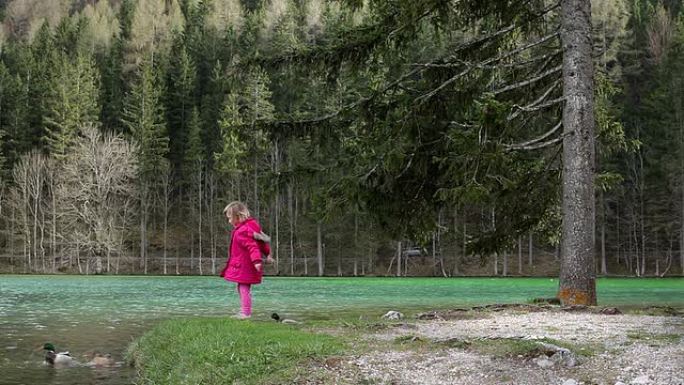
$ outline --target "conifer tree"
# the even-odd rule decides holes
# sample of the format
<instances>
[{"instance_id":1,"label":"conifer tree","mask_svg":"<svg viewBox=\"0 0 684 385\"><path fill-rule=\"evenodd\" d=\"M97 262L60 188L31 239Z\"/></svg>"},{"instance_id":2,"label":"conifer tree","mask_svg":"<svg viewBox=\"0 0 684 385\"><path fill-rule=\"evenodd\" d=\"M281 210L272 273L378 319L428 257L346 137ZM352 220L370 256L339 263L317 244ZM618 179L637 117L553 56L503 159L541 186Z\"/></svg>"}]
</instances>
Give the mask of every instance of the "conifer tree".
<instances>
[{"instance_id":1,"label":"conifer tree","mask_svg":"<svg viewBox=\"0 0 684 385\"><path fill-rule=\"evenodd\" d=\"M196 70L194 62L187 51L183 37L180 33L176 37L171 51L166 92L166 107L170 147L169 157L175 170L179 171L183 161L183 155L188 138L189 124L192 117L192 112L195 108L195 88Z\"/></svg>"},{"instance_id":2,"label":"conifer tree","mask_svg":"<svg viewBox=\"0 0 684 385\"><path fill-rule=\"evenodd\" d=\"M56 66L58 58L56 46L51 30L46 22L41 27L31 45L30 50L32 57L24 77L24 83L26 87L28 95L27 105L29 122L28 121L29 136L32 140L30 145L35 146L43 145L46 125L45 118L48 113L48 107L46 104L47 97L51 90L53 82L53 72Z\"/></svg>"},{"instance_id":3,"label":"conifer tree","mask_svg":"<svg viewBox=\"0 0 684 385\"><path fill-rule=\"evenodd\" d=\"M192 235L197 228L199 271L202 275L202 258L203 248L202 225L204 198L204 192L203 185L207 168L206 164L205 151L201 136L201 129L199 113L196 107L192 109L188 126L187 144L186 144L183 162L183 174L184 188L187 195L187 201L190 206L190 211L194 214L186 224L196 223L196 226L188 226L188 230ZM190 247L191 251L191 259L194 255L194 246L191 241ZM191 268L192 270L194 261L191 260ZM194 241L194 236L190 238Z\"/></svg>"},{"instance_id":4,"label":"conifer tree","mask_svg":"<svg viewBox=\"0 0 684 385\"><path fill-rule=\"evenodd\" d=\"M240 111L238 94L230 93L227 97L220 115L219 126L221 132L222 146L222 151L214 154L215 159L216 169L226 175L230 175L235 173L242 169L244 160L248 150L246 140L241 129L244 123Z\"/></svg>"},{"instance_id":5,"label":"conifer tree","mask_svg":"<svg viewBox=\"0 0 684 385\"><path fill-rule=\"evenodd\" d=\"M124 94L126 94L125 63L125 50L131 35L132 21L132 17L135 9L132 0L123 0L117 18L118 31L112 31L116 36L104 61L104 67L102 70L102 93L101 91L102 116L101 120L105 128L121 132L124 128L122 125L122 115Z\"/></svg>"},{"instance_id":6,"label":"conifer tree","mask_svg":"<svg viewBox=\"0 0 684 385\"><path fill-rule=\"evenodd\" d=\"M22 136L26 121L25 117L26 109L26 99L25 88L22 83L19 75L13 75L4 63L0 61L0 131L3 137L0 149L3 156L3 166L0 172L5 173L5 167L11 167L19 156L28 146L23 143Z\"/></svg>"},{"instance_id":7,"label":"conifer tree","mask_svg":"<svg viewBox=\"0 0 684 385\"><path fill-rule=\"evenodd\" d=\"M146 275L148 266L147 250L148 242L148 220L151 211L156 190L159 186L159 176L164 173L165 159L168 153L168 139L161 100L162 89L159 80L155 75L151 60L148 58L142 62L137 71L135 79L124 102L123 123L130 133L137 146L138 174L140 209L140 249L141 265Z\"/></svg>"},{"instance_id":8,"label":"conifer tree","mask_svg":"<svg viewBox=\"0 0 684 385\"><path fill-rule=\"evenodd\" d=\"M274 107L271 101L272 92L269 88L269 78L267 73L261 68L254 68L247 76L244 87L242 97L244 105L242 111L245 117L249 130L246 136L250 142L249 151L252 156L251 164L253 179L253 202L252 206L256 214L259 215L260 206L259 193L259 174L262 167L261 160L267 147L267 139L264 133L257 125L258 122L266 123L271 122L274 118Z\"/></svg>"},{"instance_id":9,"label":"conifer tree","mask_svg":"<svg viewBox=\"0 0 684 385\"><path fill-rule=\"evenodd\" d=\"M60 54L57 63L49 96L46 101L48 109L46 119L46 141L50 153L59 158L66 156L69 148L82 126L95 124L98 120L100 112L99 97L99 73L91 56L84 53L76 56L73 60L66 54Z\"/></svg>"}]
</instances>

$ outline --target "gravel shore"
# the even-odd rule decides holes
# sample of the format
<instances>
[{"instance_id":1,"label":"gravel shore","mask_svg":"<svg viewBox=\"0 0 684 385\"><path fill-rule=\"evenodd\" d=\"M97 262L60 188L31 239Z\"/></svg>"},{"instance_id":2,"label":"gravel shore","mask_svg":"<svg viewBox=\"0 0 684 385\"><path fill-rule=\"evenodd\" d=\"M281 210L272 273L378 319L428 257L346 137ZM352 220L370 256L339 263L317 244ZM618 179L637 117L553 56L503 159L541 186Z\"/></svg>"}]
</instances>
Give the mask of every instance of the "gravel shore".
<instances>
[{"instance_id":1,"label":"gravel shore","mask_svg":"<svg viewBox=\"0 0 684 385\"><path fill-rule=\"evenodd\" d=\"M464 310L454 313L428 314L432 320L403 320L383 330L366 334L361 337L370 346L378 345L360 354L343 357L320 369L326 372L324 383L347 384L390 384L395 385L424 384L513 385L684 385L684 317L678 316L622 315L607 315L589 311L538 310L500 309L496 312ZM518 341L543 344L549 341L557 341L578 351L568 353L577 359L569 364L559 358L561 354L552 355L536 352L512 355L496 354L473 347L481 345L495 349L500 345Z\"/></svg>"}]
</instances>

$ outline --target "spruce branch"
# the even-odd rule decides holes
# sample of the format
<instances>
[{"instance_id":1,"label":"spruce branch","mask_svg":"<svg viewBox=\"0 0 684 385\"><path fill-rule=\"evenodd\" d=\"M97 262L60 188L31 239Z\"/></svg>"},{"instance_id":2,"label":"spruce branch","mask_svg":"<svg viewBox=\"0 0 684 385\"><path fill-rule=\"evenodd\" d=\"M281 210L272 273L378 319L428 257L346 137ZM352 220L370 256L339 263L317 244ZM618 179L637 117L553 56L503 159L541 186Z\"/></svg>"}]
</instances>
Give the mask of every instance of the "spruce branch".
<instances>
[{"instance_id":1,"label":"spruce branch","mask_svg":"<svg viewBox=\"0 0 684 385\"><path fill-rule=\"evenodd\" d=\"M557 80L553 82L543 94L538 98L526 106L522 106L514 105L513 107L518 109L516 111L511 113L507 118L507 121L510 121L516 118L523 112L529 112L536 111L543 108L536 108L541 103L561 84L561 80L557 78Z\"/></svg>"},{"instance_id":2,"label":"spruce branch","mask_svg":"<svg viewBox=\"0 0 684 385\"><path fill-rule=\"evenodd\" d=\"M491 91L492 95L496 95L518 89L534 83L538 81L543 79L548 76L561 71L562 67L561 64L557 66L552 68L544 72L539 75L521 82L516 83Z\"/></svg>"},{"instance_id":3,"label":"spruce branch","mask_svg":"<svg viewBox=\"0 0 684 385\"><path fill-rule=\"evenodd\" d=\"M542 135L538 137L525 142L515 144L505 145L504 147L508 150L529 150L544 147L554 143L563 138L563 134L559 137L543 143L542 142L543 146L537 148L538 143L552 135L562 127L562 119L553 127Z\"/></svg>"}]
</instances>

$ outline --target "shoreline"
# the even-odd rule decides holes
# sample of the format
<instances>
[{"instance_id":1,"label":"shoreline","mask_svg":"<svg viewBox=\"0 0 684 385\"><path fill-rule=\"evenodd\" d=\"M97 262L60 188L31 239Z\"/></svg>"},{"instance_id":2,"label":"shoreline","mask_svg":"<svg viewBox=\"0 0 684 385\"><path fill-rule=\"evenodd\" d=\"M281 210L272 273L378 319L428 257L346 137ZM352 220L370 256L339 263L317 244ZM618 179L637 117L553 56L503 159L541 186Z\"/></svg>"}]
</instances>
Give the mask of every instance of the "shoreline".
<instances>
[{"instance_id":1,"label":"shoreline","mask_svg":"<svg viewBox=\"0 0 684 385\"><path fill-rule=\"evenodd\" d=\"M380 313L353 319L342 319L323 321L306 320L296 325L277 324L263 320L229 321L237 330L269 327L344 341L346 347L336 355L314 355L276 373L247 383L264 384L328 384L345 385L366 384L437 385L455 384L482 385L681 385L684 381L684 361L676 358L684 356L684 308L656 307L643 308L623 314L619 309L596 307L564 307L552 305L500 304L424 312L393 320L382 319ZM192 319L192 322L217 322L217 320Z\"/></svg>"}]
</instances>

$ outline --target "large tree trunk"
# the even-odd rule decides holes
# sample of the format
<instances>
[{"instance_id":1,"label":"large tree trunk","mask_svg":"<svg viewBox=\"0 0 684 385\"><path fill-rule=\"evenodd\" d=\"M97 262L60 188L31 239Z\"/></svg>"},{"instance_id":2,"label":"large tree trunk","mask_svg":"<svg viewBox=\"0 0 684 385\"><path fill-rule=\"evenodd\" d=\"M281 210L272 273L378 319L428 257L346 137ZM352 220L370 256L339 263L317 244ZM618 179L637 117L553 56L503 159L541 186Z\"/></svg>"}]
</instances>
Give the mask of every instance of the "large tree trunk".
<instances>
[{"instance_id":1,"label":"large tree trunk","mask_svg":"<svg viewBox=\"0 0 684 385\"><path fill-rule=\"evenodd\" d=\"M561 39L563 50L563 84L565 100L563 116L564 137L563 141L562 230L560 275L558 296L564 305L597 305L594 257L594 226L595 214L594 179L594 144L593 75L591 28L591 0L561 0Z\"/></svg>"}]
</instances>

